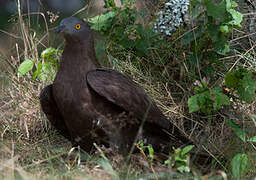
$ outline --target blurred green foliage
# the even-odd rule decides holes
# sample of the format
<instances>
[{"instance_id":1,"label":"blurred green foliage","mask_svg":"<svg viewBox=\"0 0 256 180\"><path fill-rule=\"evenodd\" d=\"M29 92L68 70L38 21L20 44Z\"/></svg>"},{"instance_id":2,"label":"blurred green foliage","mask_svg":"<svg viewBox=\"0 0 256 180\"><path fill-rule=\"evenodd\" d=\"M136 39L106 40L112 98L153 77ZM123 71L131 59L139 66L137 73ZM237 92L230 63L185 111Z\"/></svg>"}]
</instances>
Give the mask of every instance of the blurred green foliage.
<instances>
[{"instance_id":1,"label":"blurred green foliage","mask_svg":"<svg viewBox=\"0 0 256 180\"><path fill-rule=\"evenodd\" d=\"M60 56L62 52L62 50L56 49L51 47L46 49L41 53L40 59L36 60L37 59L27 59L25 60L19 65L18 70L18 76L22 76L26 74L32 74L33 79L38 79L41 81L54 80L58 67L58 60L57 60Z\"/></svg>"},{"instance_id":2,"label":"blurred green foliage","mask_svg":"<svg viewBox=\"0 0 256 180\"><path fill-rule=\"evenodd\" d=\"M174 153L169 156L169 159L165 160L164 164L168 166L174 167L177 168L178 171L182 173L186 173L190 172L189 161L189 157L188 159L189 153L194 147L194 145L189 145L185 147L181 149L182 148L173 148L174 152Z\"/></svg>"},{"instance_id":3,"label":"blurred green foliage","mask_svg":"<svg viewBox=\"0 0 256 180\"><path fill-rule=\"evenodd\" d=\"M190 113L199 111L200 110L204 113L208 115L210 115L218 110L224 105L231 105L231 103L227 95L224 94L221 87L217 87L212 89L208 87L207 86L205 83L202 83L202 86L196 86L195 88L195 92L196 90L197 94L193 96L188 99L188 103L189 111Z\"/></svg>"},{"instance_id":4,"label":"blurred green foliage","mask_svg":"<svg viewBox=\"0 0 256 180\"><path fill-rule=\"evenodd\" d=\"M122 8L115 5L114 1L108 0L105 6L109 8L109 11L103 14L101 14L92 18L88 19L88 21L91 25L91 28L95 30L100 32L108 38L108 44L118 45L118 49L125 50L131 50L135 52L139 56L145 56L149 52L149 48L154 46L158 43L157 39L158 35L156 35L151 27L143 27L140 23L136 22L141 15L142 12L137 12L136 7L132 7L133 1L130 0L122 1Z\"/></svg>"},{"instance_id":5,"label":"blurred green foliage","mask_svg":"<svg viewBox=\"0 0 256 180\"><path fill-rule=\"evenodd\" d=\"M240 67L239 68L239 69L228 72L225 77L225 82L226 86L232 89L238 96L238 98L249 103L255 100L256 82L256 72L252 70L250 70L250 71L244 68Z\"/></svg>"}]
</instances>

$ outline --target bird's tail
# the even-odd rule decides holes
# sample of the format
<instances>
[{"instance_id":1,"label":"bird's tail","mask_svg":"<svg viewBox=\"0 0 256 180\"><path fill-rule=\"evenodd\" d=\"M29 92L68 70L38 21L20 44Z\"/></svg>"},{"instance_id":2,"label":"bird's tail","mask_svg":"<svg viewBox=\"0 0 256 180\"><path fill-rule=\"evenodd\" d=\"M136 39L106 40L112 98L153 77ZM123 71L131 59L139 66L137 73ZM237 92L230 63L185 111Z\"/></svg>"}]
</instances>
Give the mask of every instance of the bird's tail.
<instances>
[{"instance_id":1,"label":"bird's tail","mask_svg":"<svg viewBox=\"0 0 256 180\"><path fill-rule=\"evenodd\" d=\"M146 144L152 145L154 150L157 152L160 152L168 154L172 151L173 151L173 147L178 148L182 148L188 145L193 144L191 140L190 140L176 127L173 128L173 130L169 130L161 129L160 131L159 127L154 126L150 124L148 124L143 127L143 132L142 141Z\"/></svg>"}]
</instances>

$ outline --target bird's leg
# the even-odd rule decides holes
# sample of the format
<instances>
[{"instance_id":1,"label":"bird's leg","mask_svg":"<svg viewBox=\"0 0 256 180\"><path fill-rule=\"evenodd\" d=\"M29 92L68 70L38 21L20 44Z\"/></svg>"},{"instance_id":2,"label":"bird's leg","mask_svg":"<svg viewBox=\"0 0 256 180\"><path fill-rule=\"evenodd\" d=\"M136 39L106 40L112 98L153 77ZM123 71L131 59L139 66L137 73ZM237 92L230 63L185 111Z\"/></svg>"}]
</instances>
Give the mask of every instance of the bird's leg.
<instances>
[{"instance_id":1,"label":"bird's leg","mask_svg":"<svg viewBox=\"0 0 256 180\"><path fill-rule=\"evenodd\" d=\"M60 133L62 135L69 140L72 141L70 134L67 128L63 118L61 114L58 109L57 105L53 97L52 90L52 85L49 85L42 89L42 90L40 94L40 101L43 112L47 115L46 116L51 123Z\"/></svg>"}]
</instances>

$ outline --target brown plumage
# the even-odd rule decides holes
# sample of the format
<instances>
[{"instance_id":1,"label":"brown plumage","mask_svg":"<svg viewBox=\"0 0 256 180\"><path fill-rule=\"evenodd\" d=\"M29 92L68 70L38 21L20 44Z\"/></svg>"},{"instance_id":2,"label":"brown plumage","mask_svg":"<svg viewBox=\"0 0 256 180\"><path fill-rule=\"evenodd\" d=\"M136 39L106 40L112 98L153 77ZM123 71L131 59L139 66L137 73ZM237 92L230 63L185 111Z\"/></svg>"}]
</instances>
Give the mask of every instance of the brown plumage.
<instances>
[{"instance_id":1,"label":"brown plumage","mask_svg":"<svg viewBox=\"0 0 256 180\"><path fill-rule=\"evenodd\" d=\"M42 108L47 117L55 128L59 130L61 134L67 138L73 143L79 146L87 152L91 151L94 142L108 146L122 152L129 152L136 137L140 126L142 125L143 129L138 135L138 139L144 140L145 143L152 144L155 150L162 150L162 147L169 148L172 146L179 146L190 143L182 134L162 113L141 87L130 78L116 71L108 69L101 69L95 55L92 33L89 27L83 20L72 17L62 20L56 31L63 34L66 41L65 47L61 59L59 70L53 83L43 89L40 95L40 99Z\"/></svg>"}]
</instances>

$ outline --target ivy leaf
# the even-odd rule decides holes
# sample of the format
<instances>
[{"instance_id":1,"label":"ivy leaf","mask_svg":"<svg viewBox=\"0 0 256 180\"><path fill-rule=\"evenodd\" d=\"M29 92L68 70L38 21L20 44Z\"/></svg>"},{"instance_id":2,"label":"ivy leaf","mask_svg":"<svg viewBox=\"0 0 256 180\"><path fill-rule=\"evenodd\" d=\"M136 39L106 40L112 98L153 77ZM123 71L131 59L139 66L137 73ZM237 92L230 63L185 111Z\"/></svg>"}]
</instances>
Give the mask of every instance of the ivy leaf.
<instances>
[{"instance_id":1,"label":"ivy leaf","mask_svg":"<svg viewBox=\"0 0 256 180\"><path fill-rule=\"evenodd\" d=\"M18 68L18 76L22 76L31 70L32 70L33 67L35 62L33 62L35 61L31 59L27 59L21 63Z\"/></svg>"}]
</instances>

